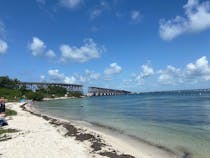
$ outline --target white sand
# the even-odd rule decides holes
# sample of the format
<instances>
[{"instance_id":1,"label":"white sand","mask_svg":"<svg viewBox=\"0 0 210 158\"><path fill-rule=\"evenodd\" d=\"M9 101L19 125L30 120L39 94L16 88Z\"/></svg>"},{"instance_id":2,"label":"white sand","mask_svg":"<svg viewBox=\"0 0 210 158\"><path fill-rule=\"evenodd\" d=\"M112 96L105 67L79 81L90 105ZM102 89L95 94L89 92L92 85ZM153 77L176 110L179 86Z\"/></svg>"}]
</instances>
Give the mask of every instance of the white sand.
<instances>
[{"instance_id":1,"label":"white sand","mask_svg":"<svg viewBox=\"0 0 210 158\"><path fill-rule=\"evenodd\" d=\"M20 104L9 103L7 105L18 112L18 115L13 117L8 121L9 125L7 128L12 128L20 130L21 134L16 136L12 139L4 142L0 142L0 154L4 154L1 156L4 158L70 158L68 157L77 158L82 158L93 157L89 153L89 148L84 144L80 143L76 141L72 138L66 138L53 127L46 121L41 118L34 116L29 113L24 111L20 108Z\"/></svg>"},{"instance_id":2,"label":"white sand","mask_svg":"<svg viewBox=\"0 0 210 158\"><path fill-rule=\"evenodd\" d=\"M74 137L64 137L61 128L54 127L41 117L35 116L28 112L24 111L20 108L21 103L7 103L7 107L8 107L17 111L19 115L8 118L7 117L9 125L5 128L11 128L21 130L17 133L12 135L12 139L6 141L0 142L0 157L5 158L89 158L91 157L99 158L103 157L95 153L91 153L90 142L80 142L75 140ZM81 126L79 127L86 130L90 133L100 134L104 141L109 144L111 148L123 153L129 154L141 158L176 158L177 156L171 154L165 151L144 143L137 143L134 141L130 141L124 140L119 137L115 137L104 132L94 129L90 126L82 127L80 123L75 126Z\"/></svg>"}]
</instances>

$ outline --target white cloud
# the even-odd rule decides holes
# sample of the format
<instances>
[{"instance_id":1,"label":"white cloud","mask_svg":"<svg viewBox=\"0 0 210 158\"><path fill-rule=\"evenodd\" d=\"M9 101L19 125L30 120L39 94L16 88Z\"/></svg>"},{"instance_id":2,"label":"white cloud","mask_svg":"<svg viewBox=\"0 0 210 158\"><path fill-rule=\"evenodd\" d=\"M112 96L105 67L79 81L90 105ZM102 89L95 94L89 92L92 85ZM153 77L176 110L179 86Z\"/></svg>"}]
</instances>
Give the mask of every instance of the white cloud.
<instances>
[{"instance_id":1,"label":"white cloud","mask_svg":"<svg viewBox=\"0 0 210 158\"><path fill-rule=\"evenodd\" d=\"M187 4L183 7L185 11L185 17L177 16L173 19L166 21L165 19L161 19L160 22L160 28L159 30L161 38L165 40L171 40L182 34L187 33L193 33L202 31L210 28L210 3L209 1L205 1L200 3L199 2L198 0L188 0Z\"/></svg>"},{"instance_id":2,"label":"white cloud","mask_svg":"<svg viewBox=\"0 0 210 158\"><path fill-rule=\"evenodd\" d=\"M170 84L189 83L196 83L200 81L209 81L210 79L210 66L206 57L204 56L195 61L195 63L191 63L187 64L185 68L183 69L176 68L172 66L168 66L165 70L162 70L158 71L159 76L157 80L163 84Z\"/></svg>"},{"instance_id":3,"label":"white cloud","mask_svg":"<svg viewBox=\"0 0 210 158\"><path fill-rule=\"evenodd\" d=\"M95 9L91 11L90 14L90 19L94 19L102 14L103 10L102 12L102 9Z\"/></svg>"},{"instance_id":4,"label":"white cloud","mask_svg":"<svg viewBox=\"0 0 210 158\"><path fill-rule=\"evenodd\" d=\"M72 9L77 7L81 4L82 0L60 0L60 4L65 7L68 8Z\"/></svg>"},{"instance_id":5,"label":"white cloud","mask_svg":"<svg viewBox=\"0 0 210 158\"><path fill-rule=\"evenodd\" d=\"M7 49L8 49L8 45L6 41L0 38L0 54L2 54L6 53ZM0 37L3 37L1 38L5 37L6 29L5 31L5 26L3 22L3 21L0 20Z\"/></svg>"},{"instance_id":6,"label":"white cloud","mask_svg":"<svg viewBox=\"0 0 210 158\"><path fill-rule=\"evenodd\" d=\"M107 75L119 74L122 70L121 65L120 67L117 63L113 63L108 66L110 67L104 70L104 74Z\"/></svg>"},{"instance_id":7,"label":"white cloud","mask_svg":"<svg viewBox=\"0 0 210 158\"><path fill-rule=\"evenodd\" d=\"M194 63L189 63L186 67L186 75L188 79L197 79L199 78L203 80L210 80L210 66L206 57L207 56L204 56L200 58Z\"/></svg>"},{"instance_id":8,"label":"white cloud","mask_svg":"<svg viewBox=\"0 0 210 158\"><path fill-rule=\"evenodd\" d=\"M48 75L51 77L52 81L56 82L69 83L75 83L76 82L76 78L73 76L67 76L63 73L59 73L61 72L57 69L51 69L53 70L48 70Z\"/></svg>"},{"instance_id":9,"label":"white cloud","mask_svg":"<svg viewBox=\"0 0 210 158\"><path fill-rule=\"evenodd\" d=\"M144 79L140 76L142 75L134 74L136 73L132 74L130 78L128 79L124 79L123 82L125 86L128 86L132 84L141 85L145 84L144 83Z\"/></svg>"},{"instance_id":10,"label":"white cloud","mask_svg":"<svg viewBox=\"0 0 210 158\"><path fill-rule=\"evenodd\" d=\"M84 75L80 75L76 74L74 76L77 80L78 82L83 83L90 83L95 80L98 80L100 77L101 76L100 73L98 73L94 71L86 69Z\"/></svg>"},{"instance_id":11,"label":"white cloud","mask_svg":"<svg viewBox=\"0 0 210 158\"><path fill-rule=\"evenodd\" d=\"M182 83L183 81L183 75L180 69L174 67L170 65L169 64L165 70L160 70L159 69L158 74L160 74L158 78L158 81L162 84L169 84L173 85L178 83Z\"/></svg>"},{"instance_id":12,"label":"white cloud","mask_svg":"<svg viewBox=\"0 0 210 158\"><path fill-rule=\"evenodd\" d=\"M68 76L64 78L64 83L73 84L71 83L76 83L77 80L76 79L74 76L69 76L68 78Z\"/></svg>"},{"instance_id":13,"label":"white cloud","mask_svg":"<svg viewBox=\"0 0 210 158\"><path fill-rule=\"evenodd\" d=\"M46 4L46 1L44 0L36 0L37 2L38 3L44 5Z\"/></svg>"},{"instance_id":14,"label":"white cloud","mask_svg":"<svg viewBox=\"0 0 210 158\"><path fill-rule=\"evenodd\" d=\"M6 53L7 49L8 49L8 45L7 42L4 41L0 39L0 54L2 54Z\"/></svg>"},{"instance_id":15,"label":"white cloud","mask_svg":"<svg viewBox=\"0 0 210 158\"><path fill-rule=\"evenodd\" d=\"M142 78L148 77L154 74L154 71L152 67L148 65L142 65L141 67L142 71L140 75Z\"/></svg>"},{"instance_id":16,"label":"white cloud","mask_svg":"<svg viewBox=\"0 0 210 158\"><path fill-rule=\"evenodd\" d=\"M45 81L45 75L41 75L40 77L40 81Z\"/></svg>"},{"instance_id":17,"label":"white cloud","mask_svg":"<svg viewBox=\"0 0 210 158\"><path fill-rule=\"evenodd\" d=\"M58 80L62 80L66 77L65 76L62 72L61 74L58 69L51 69L53 70L48 70L48 75L49 75L55 79Z\"/></svg>"},{"instance_id":18,"label":"white cloud","mask_svg":"<svg viewBox=\"0 0 210 158\"><path fill-rule=\"evenodd\" d=\"M46 57L51 58L51 59L56 57L56 55L54 51L52 50L48 50L46 53Z\"/></svg>"},{"instance_id":19,"label":"white cloud","mask_svg":"<svg viewBox=\"0 0 210 158\"><path fill-rule=\"evenodd\" d=\"M136 22L139 22L141 17L141 15L139 11L135 10L131 12L131 19Z\"/></svg>"},{"instance_id":20,"label":"white cloud","mask_svg":"<svg viewBox=\"0 0 210 158\"><path fill-rule=\"evenodd\" d=\"M64 44L60 46L61 54L61 59L63 62L70 61L74 61L82 63L95 58L99 58L101 53L104 51L103 49L99 48L95 42L91 39L87 39L86 41L85 39L85 44L82 46L78 48L78 47L68 45Z\"/></svg>"},{"instance_id":21,"label":"white cloud","mask_svg":"<svg viewBox=\"0 0 210 158\"><path fill-rule=\"evenodd\" d=\"M56 57L56 55L54 51L50 49L49 50L45 52L45 51L47 47L45 43L40 39L37 37L33 37L32 40L31 44L30 42L28 46L31 51L32 55L35 56L44 56L48 58L48 59L52 59Z\"/></svg>"},{"instance_id":22,"label":"white cloud","mask_svg":"<svg viewBox=\"0 0 210 158\"><path fill-rule=\"evenodd\" d=\"M94 80L98 80L100 78L100 74L94 71L90 70L85 70L85 74L83 75L73 74L75 75L68 76L63 73L62 73L57 69L51 69L53 70L48 70L48 75L49 75L51 80L55 82L70 83L86 83L90 82Z\"/></svg>"},{"instance_id":23,"label":"white cloud","mask_svg":"<svg viewBox=\"0 0 210 158\"><path fill-rule=\"evenodd\" d=\"M85 74L87 79L90 80L95 80L99 79L100 75L99 73L92 71L87 69L86 71L85 69Z\"/></svg>"},{"instance_id":24,"label":"white cloud","mask_svg":"<svg viewBox=\"0 0 210 158\"><path fill-rule=\"evenodd\" d=\"M127 80L124 81L125 84L132 83L132 82L137 84L138 85L143 85L144 83L144 79L149 77L155 74L155 73L152 67L148 64L145 64L141 66L141 72L138 74L132 74L131 79Z\"/></svg>"},{"instance_id":25,"label":"white cloud","mask_svg":"<svg viewBox=\"0 0 210 158\"><path fill-rule=\"evenodd\" d=\"M107 1L102 0L98 2L100 3L96 5L90 12L90 19L92 19L92 20L106 12L106 11L112 9L110 7L110 3L109 5L108 1Z\"/></svg>"},{"instance_id":26,"label":"white cloud","mask_svg":"<svg viewBox=\"0 0 210 158\"><path fill-rule=\"evenodd\" d=\"M32 55L35 56L39 56L43 54L46 47L44 42L37 37L33 37L33 41L29 44L29 48L32 52Z\"/></svg>"}]
</instances>

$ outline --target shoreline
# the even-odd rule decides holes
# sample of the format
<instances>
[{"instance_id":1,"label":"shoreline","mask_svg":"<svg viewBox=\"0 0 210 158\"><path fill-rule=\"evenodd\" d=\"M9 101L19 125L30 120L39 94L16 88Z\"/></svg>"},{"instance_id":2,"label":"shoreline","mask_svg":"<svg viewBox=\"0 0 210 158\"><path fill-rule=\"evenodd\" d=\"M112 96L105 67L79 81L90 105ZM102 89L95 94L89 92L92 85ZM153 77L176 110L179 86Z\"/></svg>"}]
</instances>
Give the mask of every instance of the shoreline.
<instances>
[{"instance_id":1,"label":"shoreline","mask_svg":"<svg viewBox=\"0 0 210 158\"><path fill-rule=\"evenodd\" d=\"M45 115L49 117L56 118L57 120L61 120L66 121L76 126L100 135L105 141L112 145L115 149L118 148L121 152L127 150L128 153L133 155L133 156L137 157L141 156L141 158L160 158L168 158L166 157L174 158L172 157L181 158L191 158L191 154L187 151L183 150L184 151L173 151L170 149L166 147L156 144L150 142L141 138L131 135L126 134L119 130L115 128L109 126L105 126L97 123L78 120L72 120L74 119L67 120L63 118L58 117L47 114L42 114L38 109L33 106L31 106L31 110L36 113L37 112L42 115ZM145 152L139 151L139 149L143 149L142 148L147 151ZM135 148L134 146L135 143Z\"/></svg>"},{"instance_id":2,"label":"shoreline","mask_svg":"<svg viewBox=\"0 0 210 158\"><path fill-rule=\"evenodd\" d=\"M90 146L92 150L91 152L93 152L102 156L106 156L112 158L134 158L133 156L126 154L125 154L110 148L110 146L102 139L100 135L99 135L86 130L88 129L83 129L83 127L77 127L68 121L63 119L59 118L52 117L44 114L40 114L36 113L32 110L27 107L27 104L25 104L21 107L22 109L23 110L29 112L29 113L38 117L40 117L47 121L56 127L63 126L67 131L64 136L75 137L76 140L81 142L86 141L88 140L91 144ZM105 148L108 147L109 148L108 151L101 149L105 147ZM98 151L102 151L100 152L98 153Z\"/></svg>"},{"instance_id":3,"label":"shoreline","mask_svg":"<svg viewBox=\"0 0 210 158\"><path fill-rule=\"evenodd\" d=\"M70 99L86 98L85 97L87 96L82 95L84 96L78 97L72 97L74 96L70 97L64 97L66 96L62 97L48 98L43 98L42 102L43 101L59 100Z\"/></svg>"},{"instance_id":4,"label":"shoreline","mask_svg":"<svg viewBox=\"0 0 210 158\"><path fill-rule=\"evenodd\" d=\"M45 126L50 125L48 126L53 126L53 130L59 134L64 139L69 139L73 140L78 144L82 144L85 148L87 150L86 153L82 153L88 157L94 157L98 158L102 157L119 158L132 158L136 157L145 158L185 158L191 158L190 154L184 151L181 156L174 153L166 148L145 142L144 140L129 141L124 137L120 138L118 131L113 136L113 132L109 134L103 130L99 129L100 127L95 126L91 124L87 126L81 123L74 121L70 121L59 118L52 116L37 113L32 105L32 107L27 104L22 104L21 108L19 108L22 112L30 114L28 117L32 117L33 116L40 119L44 122ZM140 146L137 146L137 141L141 141L142 142ZM77 156L82 157L79 153L79 151L76 151ZM72 144L66 144L71 147ZM18 103L13 103L17 106ZM63 132L57 132L61 130ZM9 123L10 125L10 120ZM3 156L4 158L4 153Z\"/></svg>"}]
</instances>

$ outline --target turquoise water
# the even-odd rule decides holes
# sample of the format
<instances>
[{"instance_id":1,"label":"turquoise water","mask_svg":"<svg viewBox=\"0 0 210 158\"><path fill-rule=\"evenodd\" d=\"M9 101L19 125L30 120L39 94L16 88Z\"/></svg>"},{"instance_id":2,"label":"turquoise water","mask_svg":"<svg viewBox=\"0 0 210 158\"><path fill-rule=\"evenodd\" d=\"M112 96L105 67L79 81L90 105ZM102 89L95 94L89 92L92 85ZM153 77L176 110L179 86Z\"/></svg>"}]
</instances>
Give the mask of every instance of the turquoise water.
<instances>
[{"instance_id":1,"label":"turquoise water","mask_svg":"<svg viewBox=\"0 0 210 158\"><path fill-rule=\"evenodd\" d=\"M127 135L138 137L154 144L163 146L175 151L183 151L190 152L194 158L210 158L210 91L182 91L181 92L147 93L136 95L92 97L79 99L56 100L52 101L40 102L35 105L41 112L53 115L67 119L81 120L114 128L122 132Z\"/></svg>"}]
</instances>

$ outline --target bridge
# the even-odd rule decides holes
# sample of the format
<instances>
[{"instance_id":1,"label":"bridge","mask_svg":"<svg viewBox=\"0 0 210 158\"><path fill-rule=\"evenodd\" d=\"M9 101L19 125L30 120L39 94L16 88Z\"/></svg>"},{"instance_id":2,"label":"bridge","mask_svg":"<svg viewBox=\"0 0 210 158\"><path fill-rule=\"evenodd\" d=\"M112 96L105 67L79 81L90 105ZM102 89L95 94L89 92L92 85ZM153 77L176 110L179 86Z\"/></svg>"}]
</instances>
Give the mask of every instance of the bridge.
<instances>
[{"instance_id":1,"label":"bridge","mask_svg":"<svg viewBox=\"0 0 210 158\"><path fill-rule=\"evenodd\" d=\"M39 89L44 88L44 89L48 87L49 86L56 86L66 88L67 92L79 92L83 93L83 85L71 84L59 83L55 83L39 82L20 82L19 86L20 88L24 86L25 88L30 90L35 91Z\"/></svg>"},{"instance_id":2,"label":"bridge","mask_svg":"<svg viewBox=\"0 0 210 158\"><path fill-rule=\"evenodd\" d=\"M106 88L94 87L88 87L88 91L87 96L100 96L115 95L120 95L127 94L131 93L131 92L123 90L110 89Z\"/></svg>"}]
</instances>

